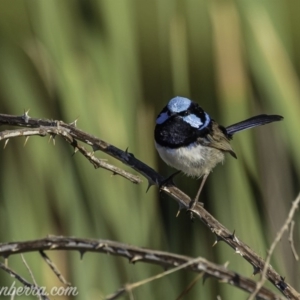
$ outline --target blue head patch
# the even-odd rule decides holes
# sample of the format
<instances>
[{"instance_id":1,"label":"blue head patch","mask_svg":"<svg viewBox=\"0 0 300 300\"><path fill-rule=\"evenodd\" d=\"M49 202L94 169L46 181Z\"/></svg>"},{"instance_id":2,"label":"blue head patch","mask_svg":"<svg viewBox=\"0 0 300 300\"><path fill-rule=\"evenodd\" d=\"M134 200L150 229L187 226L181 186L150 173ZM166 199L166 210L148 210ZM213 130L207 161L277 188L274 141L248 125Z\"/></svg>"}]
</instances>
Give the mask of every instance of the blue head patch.
<instances>
[{"instance_id":1,"label":"blue head patch","mask_svg":"<svg viewBox=\"0 0 300 300\"><path fill-rule=\"evenodd\" d=\"M178 113L187 110L190 106L192 102L192 101L187 98L182 97L178 96L176 97L171 99L168 104L167 106L170 111L174 113Z\"/></svg>"},{"instance_id":2,"label":"blue head patch","mask_svg":"<svg viewBox=\"0 0 300 300\"><path fill-rule=\"evenodd\" d=\"M165 122L169 117L168 111L164 110L159 114L159 115L156 120L156 124L161 124Z\"/></svg>"},{"instance_id":3,"label":"blue head patch","mask_svg":"<svg viewBox=\"0 0 300 300\"><path fill-rule=\"evenodd\" d=\"M200 118L194 114L189 114L191 115L188 115L184 117L183 116L183 120L191 125L191 126L195 128L202 129L202 127L204 127L207 125L202 126L203 124L202 120L200 119L202 118Z\"/></svg>"},{"instance_id":4,"label":"blue head patch","mask_svg":"<svg viewBox=\"0 0 300 300\"><path fill-rule=\"evenodd\" d=\"M156 124L161 124L165 122L169 118L171 114L178 113L182 112L188 109L192 102L192 101L187 98L186 98L178 96L171 99L168 104L159 115L156 120Z\"/></svg>"}]
</instances>

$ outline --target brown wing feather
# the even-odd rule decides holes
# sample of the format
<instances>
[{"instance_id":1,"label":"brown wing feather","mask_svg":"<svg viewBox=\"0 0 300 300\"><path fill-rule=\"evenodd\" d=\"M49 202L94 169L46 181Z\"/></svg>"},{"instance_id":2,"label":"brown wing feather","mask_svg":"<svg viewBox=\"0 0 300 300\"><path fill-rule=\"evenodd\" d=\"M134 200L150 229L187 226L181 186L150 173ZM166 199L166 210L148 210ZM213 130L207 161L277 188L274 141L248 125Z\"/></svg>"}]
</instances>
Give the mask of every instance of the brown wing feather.
<instances>
[{"instance_id":1,"label":"brown wing feather","mask_svg":"<svg viewBox=\"0 0 300 300\"><path fill-rule=\"evenodd\" d=\"M210 147L226 152L230 153L234 158L238 158L237 157L235 153L230 144L229 138L230 137L226 136L226 131L219 125L215 122L213 121L211 129L211 132L209 133L204 137L199 137L198 140L203 144L206 146Z\"/></svg>"}]
</instances>

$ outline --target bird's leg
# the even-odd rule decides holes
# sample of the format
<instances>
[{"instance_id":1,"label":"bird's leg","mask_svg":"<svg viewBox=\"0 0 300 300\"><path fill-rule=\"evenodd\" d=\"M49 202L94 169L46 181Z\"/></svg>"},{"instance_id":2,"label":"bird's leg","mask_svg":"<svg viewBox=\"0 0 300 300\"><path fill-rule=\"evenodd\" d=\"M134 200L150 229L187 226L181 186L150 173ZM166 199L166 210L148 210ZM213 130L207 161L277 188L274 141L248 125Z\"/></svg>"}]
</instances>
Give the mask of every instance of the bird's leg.
<instances>
[{"instance_id":1,"label":"bird's leg","mask_svg":"<svg viewBox=\"0 0 300 300\"><path fill-rule=\"evenodd\" d=\"M189 207L189 211L192 211L195 207L198 202L199 198L200 195L207 178L209 174L210 173L205 173L203 177L201 183L194 200L191 201Z\"/></svg>"}]
</instances>

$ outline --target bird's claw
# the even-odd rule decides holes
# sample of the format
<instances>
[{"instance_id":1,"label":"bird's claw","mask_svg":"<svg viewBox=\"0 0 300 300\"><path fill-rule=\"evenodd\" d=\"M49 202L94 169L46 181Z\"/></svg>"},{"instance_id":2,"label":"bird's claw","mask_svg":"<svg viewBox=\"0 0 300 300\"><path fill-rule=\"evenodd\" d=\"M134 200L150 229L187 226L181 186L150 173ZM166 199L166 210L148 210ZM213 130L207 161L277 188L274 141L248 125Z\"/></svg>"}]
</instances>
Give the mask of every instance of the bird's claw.
<instances>
[{"instance_id":1,"label":"bird's claw","mask_svg":"<svg viewBox=\"0 0 300 300\"><path fill-rule=\"evenodd\" d=\"M194 213L195 215L195 210L194 210L197 205L198 204L203 207L204 205L204 203L202 202L200 202L196 200L192 200L189 205L189 208L187 209L187 213L191 214L190 215L191 220L193 220L195 218Z\"/></svg>"}]
</instances>

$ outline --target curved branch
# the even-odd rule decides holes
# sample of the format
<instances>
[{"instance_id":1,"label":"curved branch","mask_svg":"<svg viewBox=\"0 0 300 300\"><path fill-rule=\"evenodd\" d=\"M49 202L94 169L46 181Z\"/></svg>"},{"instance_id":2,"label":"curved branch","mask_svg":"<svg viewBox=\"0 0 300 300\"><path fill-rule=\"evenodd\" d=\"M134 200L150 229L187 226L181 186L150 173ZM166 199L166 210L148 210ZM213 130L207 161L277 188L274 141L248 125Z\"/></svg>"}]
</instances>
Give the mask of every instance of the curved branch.
<instances>
[{"instance_id":1,"label":"curved branch","mask_svg":"<svg viewBox=\"0 0 300 300\"><path fill-rule=\"evenodd\" d=\"M0 244L0 255L7 258L8 256L27 252L43 251L47 250L51 251L58 250L72 250L79 251L81 257L85 252L95 252L108 254L127 258L130 263L145 262L162 266L164 268L180 268L181 265L184 269L198 273L203 273L207 276L213 277L221 281L239 288L251 294L256 289L256 282L227 269L226 267L215 264L203 258L199 257L195 259L187 256L173 254L168 252L158 251L129 245L109 240L81 239L83 238L51 236L43 239L29 241L5 243ZM284 299L265 288L261 288L257 295L260 299L271 300L281 300ZM2 268L1 263L0 268Z\"/></svg>"},{"instance_id":2,"label":"curved branch","mask_svg":"<svg viewBox=\"0 0 300 300\"><path fill-rule=\"evenodd\" d=\"M78 151L86 157L96 169L98 168L102 168L113 172L113 175L119 175L127 179L133 183L137 184L142 182L139 176L134 175L124 170L110 164L105 161L94 156L94 152L89 152L81 145L64 131L59 129L56 127L52 127L48 126L50 127L36 128L24 129L8 130L0 132L0 141L5 139L5 148L10 138L22 137L22 136L26 137L25 143L27 143L28 138L31 136L39 136L43 137L49 134L51 138L55 141L54 139L56 135L60 135L70 144L74 147L74 155Z\"/></svg>"}]
</instances>

